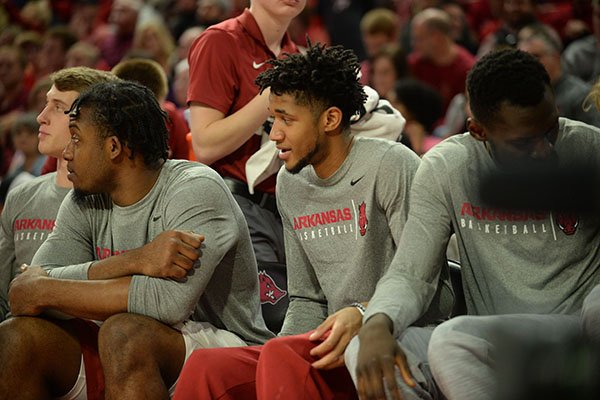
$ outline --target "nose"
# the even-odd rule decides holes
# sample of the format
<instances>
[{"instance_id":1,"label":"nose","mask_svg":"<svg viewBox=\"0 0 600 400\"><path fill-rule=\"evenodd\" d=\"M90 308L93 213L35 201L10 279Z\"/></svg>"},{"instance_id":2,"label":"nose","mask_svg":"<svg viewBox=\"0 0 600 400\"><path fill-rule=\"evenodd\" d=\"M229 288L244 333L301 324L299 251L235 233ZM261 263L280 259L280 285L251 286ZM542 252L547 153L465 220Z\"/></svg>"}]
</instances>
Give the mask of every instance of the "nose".
<instances>
[{"instance_id":1,"label":"nose","mask_svg":"<svg viewBox=\"0 0 600 400\"><path fill-rule=\"evenodd\" d=\"M73 160L73 148L72 141L70 141L64 149L62 153L62 156L64 160L69 161Z\"/></svg>"},{"instance_id":2,"label":"nose","mask_svg":"<svg viewBox=\"0 0 600 400\"><path fill-rule=\"evenodd\" d=\"M545 135L544 138L537 143L531 154L531 158L538 160L547 160L555 157L556 155L555 150L553 145Z\"/></svg>"},{"instance_id":3,"label":"nose","mask_svg":"<svg viewBox=\"0 0 600 400\"><path fill-rule=\"evenodd\" d=\"M280 127L281 123L277 121L277 119L276 118L272 125L271 129L269 133L269 138L271 141L278 142L282 141L284 137L284 134Z\"/></svg>"},{"instance_id":4,"label":"nose","mask_svg":"<svg viewBox=\"0 0 600 400\"><path fill-rule=\"evenodd\" d=\"M40 125L48 122L47 116L48 110L49 105L46 105L36 118L37 121Z\"/></svg>"}]
</instances>

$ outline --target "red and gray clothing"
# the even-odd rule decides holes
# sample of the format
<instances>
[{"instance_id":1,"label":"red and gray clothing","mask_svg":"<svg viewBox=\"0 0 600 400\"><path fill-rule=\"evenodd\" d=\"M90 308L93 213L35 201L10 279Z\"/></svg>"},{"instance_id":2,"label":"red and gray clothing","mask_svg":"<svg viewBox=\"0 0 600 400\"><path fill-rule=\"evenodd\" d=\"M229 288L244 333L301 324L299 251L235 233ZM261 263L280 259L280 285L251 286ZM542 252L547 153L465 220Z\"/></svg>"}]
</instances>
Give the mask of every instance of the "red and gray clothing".
<instances>
[{"instance_id":1,"label":"red and gray clothing","mask_svg":"<svg viewBox=\"0 0 600 400\"><path fill-rule=\"evenodd\" d=\"M193 353L180 376L175 399L246 398L257 395L262 399L276 398L285 389L286 399L316 398L317 394L326 398L350 399L356 396L347 373L343 368L326 371L316 370L310 364L317 360L308 353L319 343L310 341L306 332L314 329L330 315L354 302L368 302L378 281L393 261L408 213L408 197L413 178L420 161L416 155L402 144L380 139L355 137L350 153L336 172L327 179L320 179L310 165L295 175L282 168L278 174L277 189L278 204L284 224L290 303L280 336L259 348L232 348L209 351L200 350Z\"/></svg>"},{"instance_id":2,"label":"red and gray clothing","mask_svg":"<svg viewBox=\"0 0 600 400\"><path fill-rule=\"evenodd\" d=\"M58 213L56 228L34 257L33 263L48 268L50 277L86 280L91 262L141 247L166 230L178 230L193 231L205 235L201 258L185 282L138 275L133 276L129 287L128 312L149 316L169 325L175 325L189 319L205 322L234 333L249 344L261 343L273 336L266 328L260 311L258 278L248 231L241 211L220 177L212 170L202 164L184 161L169 160L162 166L159 177L149 193L135 204L121 208L104 197L95 196L80 206L68 195Z\"/></svg>"},{"instance_id":3,"label":"red and gray clothing","mask_svg":"<svg viewBox=\"0 0 600 400\"><path fill-rule=\"evenodd\" d=\"M487 399L493 397L493 332L500 328L523 332L531 326L542 327L547 334L577 325L577 316L584 299L600 281L600 225L597 217L556 212L514 212L487 206L481 199L480 190L482 179L495 165L484 145L467 133L449 138L437 146L423 158L412 187L409 216L399 245L398 260L381 280L364 316L365 321L375 314L383 313L393 320L395 335L401 338L414 328L408 328L420 315L432 297L451 232L456 234L462 267L462 278L469 316L455 318L435 328L429 344L429 363L439 386L448 398L470 398ZM559 118L559 135L553 147L562 165L583 162L596 167L600 166L600 130L582 123ZM348 367L353 374L358 347L355 342L345 353Z\"/></svg>"},{"instance_id":4,"label":"red and gray clothing","mask_svg":"<svg viewBox=\"0 0 600 400\"><path fill-rule=\"evenodd\" d=\"M259 73L267 69L269 65L266 61L276 57L266 44L256 21L247 8L241 15L212 26L202 33L192 46L189 53L190 79L187 102L198 102L222 112L227 116L234 113L246 105L260 92L254 82ZM210 165L224 177L231 177L246 183L245 163L261 146L261 136L254 135L232 153ZM286 33L281 44L281 55L299 51ZM275 193L275 175L256 186L257 191Z\"/></svg>"},{"instance_id":5,"label":"red and gray clothing","mask_svg":"<svg viewBox=\"0 0 600 400\"><path fill-rule=\"evenodd\" d=\"M56 186L56 173L51 173L46 175L33 179L16 187L9 193L0 218L1 222L0 239L0 322L4 319L8 312L7 295L10 282L19 272L19 268L23 263L30 264L36 252L54 228L56 215L61 204L69 189Z\"/></svg>"}]
</instances>

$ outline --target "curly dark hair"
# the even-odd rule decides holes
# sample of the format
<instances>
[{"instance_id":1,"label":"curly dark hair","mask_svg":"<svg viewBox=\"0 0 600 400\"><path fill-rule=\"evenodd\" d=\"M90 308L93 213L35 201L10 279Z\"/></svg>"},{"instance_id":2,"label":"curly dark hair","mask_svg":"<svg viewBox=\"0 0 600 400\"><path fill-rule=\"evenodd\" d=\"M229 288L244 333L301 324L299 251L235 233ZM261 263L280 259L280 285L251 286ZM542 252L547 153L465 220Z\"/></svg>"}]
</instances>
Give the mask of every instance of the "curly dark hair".
<instances>
[{"instance_id":1,"label":"curly dark hair","mask_svg":"<svg viewBox=\"0 0 600 400\"><path fill-rule=\"evenodd\" d=\"M153 93L147 88L134 82L118 80L116 81L99 83L91 86L78 97L68 112L72 121L79 117L81 109L89 110L88 118L100 131L102 137L115 136L131 150L131 159L138 151L143 157L144 162L149 168L158 169L167 158L168 154L168 133L166 127L167 114L162 110Z\"/></svg>"},{"instance_id":2,"label":"curly dark hair","mask_svg":"<svg viewBox=\"0 0 600 400\"><path fill-rule=\"evenodd\" d=\"M513 49L497 51L489 54L480 59L469 72L467 79L467 87L471 111L475 119L484 124L493 123L495 115L502 103L507 102L512 105L524 107L534 106L540 103L544 96L546 88L550 87L550 78L543 65L532 55L523 51Z\"/></svg>"},{"instance_id":3,"label":"curly dark hair","mask_svg":"<svg viewBox=\"0 0 600 400\"><path fill-rule=\"evenodd\" d=\"M345 49L341 46L326 47L319 43L312 45L309 40L307 54L286 54L285 58L268 61L273 67L260 74L255 81L262 91L269 87L275 95L289 94L293 96L298 104L310 107L316 118L325 110L330 107L338 107L342 112L341 128L346 130L350 125L350 118L360 110L366 97L358 78L358 73L360 66L357 58L353 51Z\"/></svg>"}]
</instances>

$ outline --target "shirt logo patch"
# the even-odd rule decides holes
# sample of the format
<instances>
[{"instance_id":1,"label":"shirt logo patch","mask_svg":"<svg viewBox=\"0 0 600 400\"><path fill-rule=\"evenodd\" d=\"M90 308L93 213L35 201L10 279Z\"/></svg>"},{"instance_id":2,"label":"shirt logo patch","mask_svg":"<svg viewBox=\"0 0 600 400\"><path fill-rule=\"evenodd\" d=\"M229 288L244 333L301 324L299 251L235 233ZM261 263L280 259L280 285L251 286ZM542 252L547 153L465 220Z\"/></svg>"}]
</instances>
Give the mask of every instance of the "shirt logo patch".
<instances>
[{"instance_id":1,"label":"shirt logo patch","mask_svg":"<svg viewBox=\"0 0 600 400\"><path fill-rule=\"evenodd\" d=\"M364 176L364 175L356 179L352 180L351 179L350 185L353 186L357 184Z\"/></svg>"},{"instance_id":2,"label":"shirt logo patch","mask_svg":"<svg viewBox=\"0 0 600 400\"><path fill-rule=\"evenodd\" d=\"M361 236L365 236L368 224L368 220L366 214L366 205L364 201L359 205L359 219L358 217L359 231Z\"/></svg>"},{"instance_id":3,"label":"shirt logo patch","mask_svg":"<svg viewBox=\"0 0 600 400\"><path fill-rule=\"evenodd\" d=\"M573 235L576 231L578 227L579 223L579 219L577 215L573 213L561 212L557 212L555 215L555 219L556 223L561 230L568 236Z\"/></svg>"},{"instance_id":4,"label":"shirt logo patch","mask_svg":"<svg viewBox=\"0 0 600 400\"><path fill-rule=\"evenodd\" d=\"M286 296L287 292L283 289L279 288L271 276L266 273L266 271L260 271L258 275L259 277L260 290L260 294L261 304L269 303L273 305L277 304L282 298Z\"/></svg>"},{"instance_id":5,"label":"shirt logo patch","mask_svg":"<svg viewBox=\"0 0 600 400\"><path fill-rule=\"evenodd\" d=\"M253 65L252 63L253 68L258 70L259 69L267 62L265 61L261 63L256 63L256 61L253 61Z\"/></svg>"}]
</instances>

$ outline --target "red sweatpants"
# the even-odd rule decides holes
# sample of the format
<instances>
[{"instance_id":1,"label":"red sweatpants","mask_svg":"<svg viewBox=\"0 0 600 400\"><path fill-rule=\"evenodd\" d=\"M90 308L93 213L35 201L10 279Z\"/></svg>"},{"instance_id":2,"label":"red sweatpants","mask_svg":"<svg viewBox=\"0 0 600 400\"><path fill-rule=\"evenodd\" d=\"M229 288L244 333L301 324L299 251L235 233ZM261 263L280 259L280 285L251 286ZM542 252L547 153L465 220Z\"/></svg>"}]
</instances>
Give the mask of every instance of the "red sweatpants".
<instances>
[{"instance_id":1,"label":"red sweatpants","mask_svg":"<svg viewBox=\"0 0 600 400\"><path fill-rule=\"evenodd\" d=\"M349 400L358 398L351 378L345 367L326 371L314 369L310 364L317 360L309 354L311 349L319 344L308 340L310 333L301 335L276 338L269 341L263 346L231 348L201 349L194 352L187 361L180 375L173 400L202 399L246 399L325 400Z\"/></svg>"}]
</instances>

